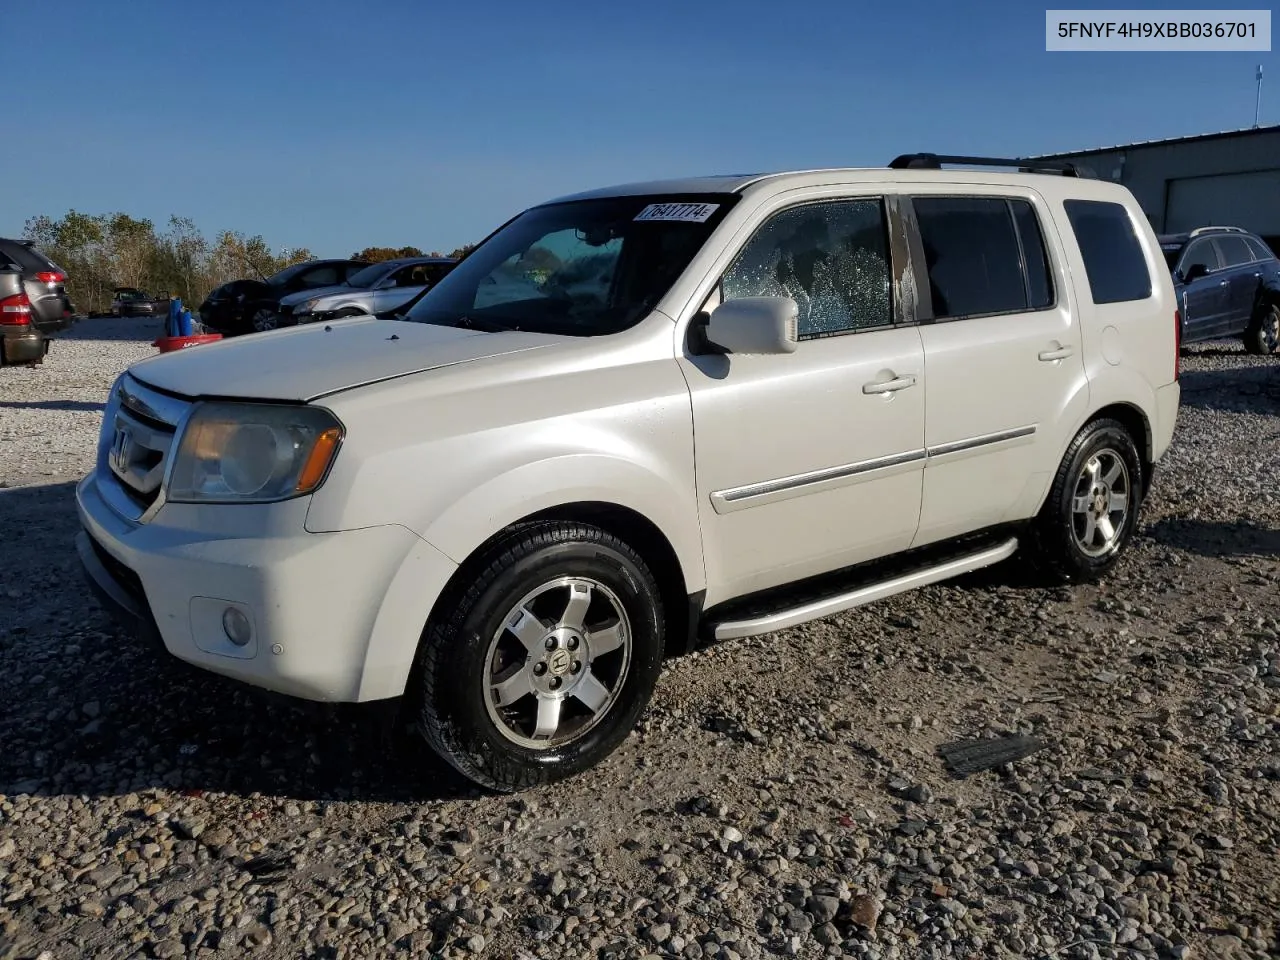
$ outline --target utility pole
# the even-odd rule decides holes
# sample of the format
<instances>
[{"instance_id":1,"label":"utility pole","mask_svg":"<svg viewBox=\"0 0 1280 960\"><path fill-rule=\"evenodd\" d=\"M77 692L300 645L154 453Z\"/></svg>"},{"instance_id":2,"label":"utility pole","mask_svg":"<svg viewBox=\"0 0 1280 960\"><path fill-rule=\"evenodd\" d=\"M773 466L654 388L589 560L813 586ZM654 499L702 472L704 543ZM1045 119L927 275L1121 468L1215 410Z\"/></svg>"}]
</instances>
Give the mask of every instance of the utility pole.
<instances>
[{"instance_id":1,"label":"utility pole","mask_svg":"<svg viewBox=\"0 0 1280 960\"><path fill-rule=\"evenodd\" d=\"M1261 89L1263 77L1263 69L1260 63L1257 68L1256 79L1257 83L1257 87L1255 105L1255 117L1254 128L1259 127L1260 113L1260 103Z\"/></svg>"}]
</instances>

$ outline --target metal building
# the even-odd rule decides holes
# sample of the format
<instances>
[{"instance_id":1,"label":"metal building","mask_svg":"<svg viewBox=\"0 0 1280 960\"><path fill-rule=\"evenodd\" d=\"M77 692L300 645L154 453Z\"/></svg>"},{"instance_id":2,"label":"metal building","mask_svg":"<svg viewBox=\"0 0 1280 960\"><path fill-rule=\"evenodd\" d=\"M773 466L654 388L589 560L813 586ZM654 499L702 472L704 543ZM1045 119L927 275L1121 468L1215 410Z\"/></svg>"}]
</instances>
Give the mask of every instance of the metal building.
<instances>
[{"instance_id":1,"label":"metal building","mask_svg":"<svg viewBox=\"0 0 1280 960\"><path fill-rule=\"evenodd\" d=\"M1096 176L1126 185L1135 195L1157 233L1176 233L1207 225L1235 225L1260 235L1280 253L1280 124L1041 156L1032 159L1072 161L1090 168Z\"/></svg>"}]
</instances>

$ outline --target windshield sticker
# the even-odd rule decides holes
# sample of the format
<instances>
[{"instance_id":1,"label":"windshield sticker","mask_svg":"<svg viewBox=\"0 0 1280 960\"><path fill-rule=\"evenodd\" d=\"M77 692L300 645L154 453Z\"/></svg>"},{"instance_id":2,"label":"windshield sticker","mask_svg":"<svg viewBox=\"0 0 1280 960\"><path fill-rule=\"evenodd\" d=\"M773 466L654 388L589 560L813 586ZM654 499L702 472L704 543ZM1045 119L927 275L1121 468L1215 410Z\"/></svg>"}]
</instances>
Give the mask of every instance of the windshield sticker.
<instances>
[{"instance_id":1,"label":"windshield sticker","mask_svg":"<svg viewBox=\"0 0 1280 960\"><path fill-rule=\"evenodd\" d=\"M649 205L634 218L635 221L667 221L701 223L706 221L718 208L720 204L708 203L656 203Z\"/></svg>"}]
</instances>

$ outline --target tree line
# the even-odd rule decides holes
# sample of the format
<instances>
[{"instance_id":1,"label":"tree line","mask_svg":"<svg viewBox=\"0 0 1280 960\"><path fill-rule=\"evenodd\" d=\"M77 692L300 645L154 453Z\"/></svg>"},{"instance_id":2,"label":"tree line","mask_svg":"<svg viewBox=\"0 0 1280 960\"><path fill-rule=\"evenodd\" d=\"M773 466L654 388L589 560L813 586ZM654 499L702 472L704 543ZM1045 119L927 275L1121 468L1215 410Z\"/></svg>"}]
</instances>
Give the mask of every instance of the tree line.
<instances>
[{"instance_id":1,"label":"tree line","mask_svg":"<svg viewBox=\"0 0 1280 960\"><path fill-rule=\"evenodd\" d=\"M27 219L23 235L67 274L66 289L79 313L107 312L115 287L135 287L154 295L164 293L180 298L194 310L214 288L237 278L263 279L290 265L316 258L308 248L273 250L261 235L248 236L238 231L222 231L210 241L190 218L174 216L160 229L150 219L138 219L124 213L90 214L74 210L57 219L41 215ZM352 256L372 262L403 256L424 256L416 247L370 247ZM472 247L468 244L449 255L461 256Z\"/></svg>"}]
</instances>

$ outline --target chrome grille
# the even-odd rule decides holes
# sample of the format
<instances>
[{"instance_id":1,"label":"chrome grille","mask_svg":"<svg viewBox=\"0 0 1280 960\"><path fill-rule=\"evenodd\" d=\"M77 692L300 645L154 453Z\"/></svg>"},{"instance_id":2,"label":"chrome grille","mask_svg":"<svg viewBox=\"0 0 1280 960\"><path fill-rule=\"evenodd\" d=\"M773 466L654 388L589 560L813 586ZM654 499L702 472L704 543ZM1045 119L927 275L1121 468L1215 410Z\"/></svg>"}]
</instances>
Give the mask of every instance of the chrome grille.
<instances>
[{"instance_id":1,"label":"chrome grille","mask_svg":"<svg viewBox=\"0 0 1280 960\"><path fill-rule=\"evenodd\" d=\"M117 511L133 520L144 520L159 507L163 492L163 483L176 432L189 406L188 402L154 391L126 374L117 387L109 439L105 454L105 465L125 498L111 498Z\"/></svg>"}]
</instances>

